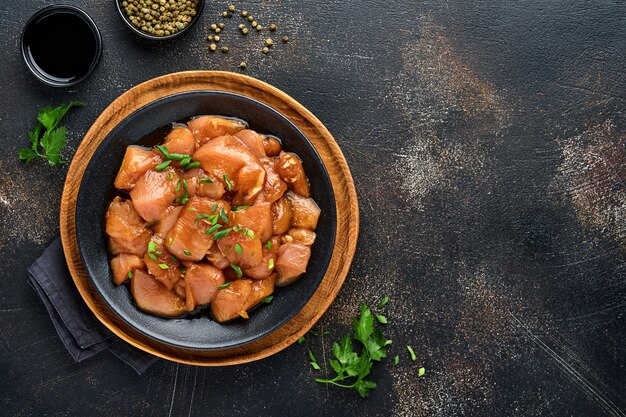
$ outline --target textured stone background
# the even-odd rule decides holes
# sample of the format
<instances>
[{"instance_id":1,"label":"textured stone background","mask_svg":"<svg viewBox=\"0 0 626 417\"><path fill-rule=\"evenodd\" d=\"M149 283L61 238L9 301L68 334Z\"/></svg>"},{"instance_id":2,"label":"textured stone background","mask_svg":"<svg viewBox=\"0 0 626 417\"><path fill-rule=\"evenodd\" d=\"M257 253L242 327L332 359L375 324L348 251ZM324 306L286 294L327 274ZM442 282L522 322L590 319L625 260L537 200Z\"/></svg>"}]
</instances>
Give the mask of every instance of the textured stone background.
<instances>
[{"instance_id":1,"label":"textured stone background","mask_svg":"<svg viewBox=\"0 0 626 417\"><path fill-rule=\"evenodd\" d=\"M222 38L231 50L227 55L208 53L208 26L228 4L208 1L200 22L186 36L167 43L149 43L134 36L118 18L113 1L74 1L93 17L103 33L104 51L99 67L87 81L74 88L57 90L40 85L28 72L19 53L19 37L26 18L49 2L6 0L0 5L1 80L0 103L4 150L0 163L0 397L0 416L70 415L153 416L458 416L565 416L626 415L626 182L625 117L626 7L622 1L529 2L509 1L471 3L463 0L406 2L397 0L324 2L302 1L248 1L241 3L265 24L274 20L293 42L277 45L269 56L260 55L261 37L239 38L233 19ZM24 168L15 155L41 106L79 98L88 105L68 115L70 158L90 124L116 96L141 81L170 72L195 69L234 70L243 58L249 63L247 73L279 87L308 107L334 134L352 169L361 205L361 237L352 270L341 293L317 327L331 332L256 363L235 367L207 369L161 362L140 377L107 353L75 365L59 341L40 301L26 283L26 269L58 232L58 208L66 168L51 168L41 161ZM314 383L305 348L311 345L325 370L329 368L321 351L346 332L361 300L373 305L384 294L389 294L387 334L394 340L390 354L401 354L401 364L394 369L389 361L372 372L379 385L369 399ZM410 363L404 345L414 346L419 362ZM427 368L426 378L416 377L420 364Z\"/></svg>"}]
</instances>

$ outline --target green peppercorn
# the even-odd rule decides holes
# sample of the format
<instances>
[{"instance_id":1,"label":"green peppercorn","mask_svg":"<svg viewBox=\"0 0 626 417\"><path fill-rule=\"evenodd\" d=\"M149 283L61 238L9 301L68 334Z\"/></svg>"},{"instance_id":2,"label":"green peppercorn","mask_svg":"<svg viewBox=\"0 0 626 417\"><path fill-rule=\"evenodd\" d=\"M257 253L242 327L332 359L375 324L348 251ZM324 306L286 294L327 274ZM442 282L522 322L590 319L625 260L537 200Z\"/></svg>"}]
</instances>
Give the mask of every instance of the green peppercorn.
<instances>
[{"instance_id":1,"label":"green peppercorn","mask_svg":"<svg viewBox=\"0 0 626 417\"><path fill-rule=\"evenodd\" d=\"M225 46L221 48L221 50L223 53L227 53L229 49L229 48Z\"/></svg>"},{"instance_id":2,"label":"green peppercorn","mask_svg":"<svg viewBox=\"0 0 626 417\"><path fill-rule=\"evenodd\" d=\"M271 31L275 31L277 29L277 25L272 23L272 24L269 25L269 30Z\"/></svg>"},{"instance_id":3,"label":"green peppercorn","mask_svg":"<svg viewBox=\"0 0 626 417\"><path fill-rule=\"evenodd\" d=\"M269 48L267 47L263 47L262 51L265 55L266 54L269 52Z\"/></svg>"},{"instance_id":4,"label":"green peppercorn","mask_svg":"<svg viewBox=\"0 0 626 417\"><path fill-rule=\"evenodd\" d=\"M282 39L283 42L285 43L289 42L289 37L287 36L283 36Z\"/></svg>"},{"instance_id":5,"label":"green peppercorn","mask_svg":"<svg viewBox=\"0 0 626 417\"><path fill-rule=\"evenodd\" d=\"M216 51L217 47L218 46L214 43L213 43L209 45L209 48L211 52L212 52Z\"/></svg>"}]
</instances>

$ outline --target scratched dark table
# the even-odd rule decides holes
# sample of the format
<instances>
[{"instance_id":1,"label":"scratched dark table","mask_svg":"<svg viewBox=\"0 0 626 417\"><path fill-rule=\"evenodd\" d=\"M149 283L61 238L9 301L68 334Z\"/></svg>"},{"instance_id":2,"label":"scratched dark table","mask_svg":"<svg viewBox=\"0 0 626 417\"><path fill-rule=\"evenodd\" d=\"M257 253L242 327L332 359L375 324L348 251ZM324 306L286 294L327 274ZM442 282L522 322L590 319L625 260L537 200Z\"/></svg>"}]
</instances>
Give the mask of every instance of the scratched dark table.
<instances>
[{"instance_id":1,"label":"scratched dark table","mask_svg":"<svg viewBox=\"0 0 626 417\"><path fill-rule=\"evenodd\" d=\"M626 95L626 6L623 1L524 2L508 1L472 3L462 0L438 2L370 1L315 2L298 0L239 2L266 25L274 21L293 41L275 46L267 57L260 53L263 38L255 33L244 39L237 32L238 19L227 20L222 43L231 47L228 54L209 53L206 35L228 3L208 1L199 23L180 39L161 43L144 42L129 31L117 15L113 1L74 1L92 16L103 33L104 53L96 72L82 84L68 89L45 88L27 70L18 51L21 28L30 15L50 2L5 0L0 6L2 156L0 160L0 402L0 415L13 416L542 416L626 416ZM237 71L240 60L249 63L245 73L280 87L315 113L335 136L351 168L360 201L361 233L353 267L338 297L316 327L331 333L293 346L265 360L236 367L202 368L161 361L140 377L106 352L80 364L74 363L59 340L40 300L26 282L26 269L58 233L60 196L67 168L53 168L39 160L26 168L15 156L41 106L79 99L88 105L68 115L69 145L64 156L71 158L83 135L101 111L122 92L149 78L180 70L211 69ZM328 352L333 340L348 332L360 300L374 306L385 293L391 300L383 310L389 321L384 331L393 341L389 354L401 357L397 367L388 359L371 372L378 385L369 398L313 382L314 377L329 373ZM317 353L323 371L311 370L305 352L309 346ZM413 345L418 361L411 362L405 345ZM424 378L417 377L420 365L427 369Z\"/></svg>"}]
</instances>

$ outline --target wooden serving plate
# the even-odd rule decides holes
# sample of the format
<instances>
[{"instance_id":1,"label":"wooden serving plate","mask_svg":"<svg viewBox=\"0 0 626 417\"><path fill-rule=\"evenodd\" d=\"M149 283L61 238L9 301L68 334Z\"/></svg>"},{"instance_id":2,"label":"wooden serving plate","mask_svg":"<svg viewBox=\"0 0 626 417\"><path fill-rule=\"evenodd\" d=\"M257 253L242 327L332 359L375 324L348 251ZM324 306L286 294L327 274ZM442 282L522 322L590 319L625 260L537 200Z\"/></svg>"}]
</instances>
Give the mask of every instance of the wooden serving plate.
<instances>
[{"instance_id":1,"label":"wooden serving plate","mask_svg":"<svg viewBox=\"0 0 626 417\"><path fill-rule=\"evenodd\" d=\"M345 159L332 135L314 115L295 100L275 87L256 79L235 73L215 71L190 71L165 75L142 83L124 93L110 104L96 120L83 139L70 165L61 200L60 227L64 252L72 278L79 292L90 309L105 326L122 339L140 349L168 360L194 365L209 366L233 365L258 360L276 353L293 343L310 329L328 308L343 284L356 249L359 226L359 215L355 187ZM197 90L213 90L237 93L259 101L281 113L299 128L316 148L329 174L335 195L337 216L335 244L329 266L318 289L300 312L276 331L245 345L217 351L184 349L161 343L149 338L126 324L105 304L92 286L81 261L76 241L75 218L76 202L80 185L86 166L98 146L115 126L134 111L153 101L172 94Z\"/></svg>"}]
</instances>

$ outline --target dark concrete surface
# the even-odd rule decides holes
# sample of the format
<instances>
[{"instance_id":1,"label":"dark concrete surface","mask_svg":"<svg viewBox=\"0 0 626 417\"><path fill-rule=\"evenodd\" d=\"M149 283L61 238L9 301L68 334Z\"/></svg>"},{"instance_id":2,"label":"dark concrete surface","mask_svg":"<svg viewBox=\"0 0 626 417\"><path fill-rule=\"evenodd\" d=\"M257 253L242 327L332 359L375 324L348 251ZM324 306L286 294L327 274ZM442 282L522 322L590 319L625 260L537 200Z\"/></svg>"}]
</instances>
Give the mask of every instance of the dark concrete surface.
<instances>
[{"instance_id":1,"label":"dark concrete surface","mask_svg":"<svg viewBox=\"0 0 626 417\"><path fill-rule=\"evenodd\" d=\"M0 285L0 415L13 416L518 416L625 416L626 412L626 188L625 112L626 6L623 1L583 2L352 1L332 2L296 1L240 2L266 26L272 20L293 42L277 45L267 57L260 53L262 37L240 38L233 18L222 36L228 55L208 53L208 26L228 4L208 1L200 22L185 36L163 44L140 40L124 26L112 1L73 1L91 15L101 29L104 42L102 61L90 78L72 89L45 88L27 70L18 51L21 28L29 16L50 2L5 0L0 6L2 156L0 160L0 247L2 262ZM247 73L279 87L308 107L333 132L352 169L361 205L361 233L353 267L339 296L317 327L331 332L257 363L209 370L161 361L141 377L107 353L75 365L59 340L41 303L26 282L26 269L58 232L58 209L66 168L51 168L41 161L26 167L15 156L41 106L79 99L88 105L68 115L69 145L64 155L70 158L90 124L116 96L141 81L170 72L195 69L237 70L240 60L248 62ZM347 331L361 299L373 306L383 294L389 294L387 335L395 341L389 351L402 357L398 368L387 361L372 371L378 386L368 400L312 381L330 369L322 352ZM315 350L324 371L314 372L307 363L306 346ZM412 344L419 360L412 364L404 347ZM426 377L417 378L418 367L426 366Z\"/></svg>"}]
</instances>

